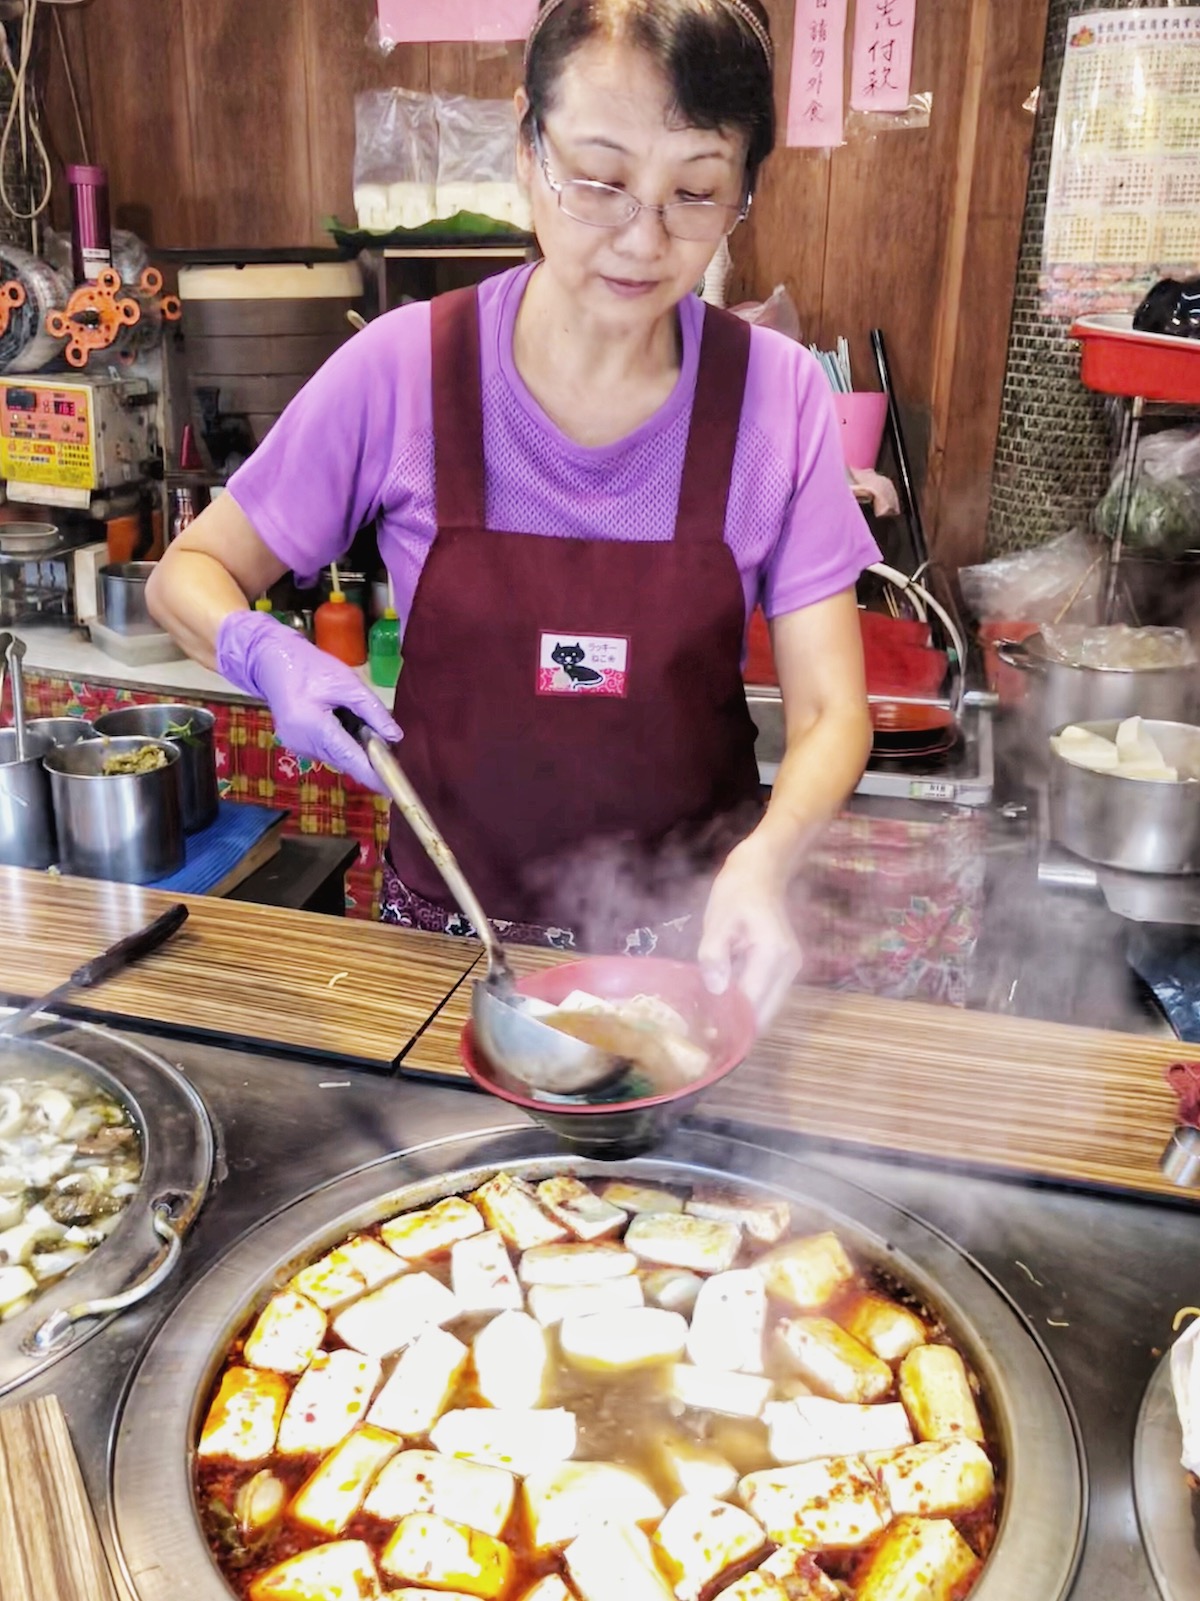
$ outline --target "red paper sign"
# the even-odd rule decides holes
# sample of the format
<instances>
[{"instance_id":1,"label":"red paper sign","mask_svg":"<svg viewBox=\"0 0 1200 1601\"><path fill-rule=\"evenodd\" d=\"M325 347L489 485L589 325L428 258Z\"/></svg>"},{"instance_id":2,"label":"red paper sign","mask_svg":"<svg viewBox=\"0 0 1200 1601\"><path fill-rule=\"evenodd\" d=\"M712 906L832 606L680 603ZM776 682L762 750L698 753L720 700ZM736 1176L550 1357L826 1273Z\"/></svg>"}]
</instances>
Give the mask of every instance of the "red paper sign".
<instances>
[{"instance_id":1,"label":"red paper sign","mask_svg":"<svg viewBox=\"0 0 1200 1601\"><path fill-rule=\"evenodd\" d=\"M916 0L857 0L851 75L851 108L858 111L898 112L907 109L910 99Z\"/></svg>"},{"instance_id":2,"label":"red paper sign","mask_svg":"<svg viewBox=\"0 0 1200 1601\"><path fill-rule=\"evenodd\" d=\"M796 0L792 67L786 141L789 146L817 148L838 146L843 140L844 106L844 62L847 0Z\"/></svg>"},{"instance_id":3,"label":"red paper sign","mask_svg":"<svg viewBox=\"0 0 1200 1601\"><path fill-rule=\"evenodd\" d=\"M537 8L537 0L377 0L379 35L385 45L419 42L452 41L503 41L525 38L530 30Z\"/></svg>"}]
</instances>

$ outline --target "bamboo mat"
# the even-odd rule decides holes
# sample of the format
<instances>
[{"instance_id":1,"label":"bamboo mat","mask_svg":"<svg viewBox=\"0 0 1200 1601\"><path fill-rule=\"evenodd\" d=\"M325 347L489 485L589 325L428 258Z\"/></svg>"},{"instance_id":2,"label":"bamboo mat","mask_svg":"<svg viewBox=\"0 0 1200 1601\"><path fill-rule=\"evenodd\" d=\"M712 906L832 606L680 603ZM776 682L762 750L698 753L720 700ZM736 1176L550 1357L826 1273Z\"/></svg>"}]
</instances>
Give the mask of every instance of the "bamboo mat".
<instances>
[{"instance_id":1,"label":"bamboo mat","mask_svg":"<svg viewBox=\"0 0 1200 1601\"><path fill-rule=\"evenodd\" d=\"M1187 1199L1187 1195L1160 1175L1158 1161L1175 1125L1176 1098L1162 1078L1167 1065L1187 1055L1187 1046L1128 1035L905 1001L797 989L777 1022L737 1071L703 1098L700 1115L857 1145L1013 1173ZM402 1071L466 1080L457 1055L458 1036L469 1012L469 986L462 986L405 1055ZM560 959L549 953L514 950L514 966L527 971Z\"/></svg>"},{"instance_id":2,"label":"bamboo mat","mask_svg":"<svg viewBox=\"0 0 1200 1601\"><path fill-rule=\"evenodd\" d=\"M116 1594L62 1409L54 1395L24 1404L0 1409L0 1601L115 1601Z\"/></svg>"},{"instance_id":3,"label":"bamboo mat","mask_svg":"<svg viewBox=\"0 0 1200 1601\"><path fill-rule=\"evenodd\" d=\"M205 897L171 896L125 884L65 878L0 867L0 994L22 1001L49 991L79 965L180 899L190 907L190 919L168 945L112 980L67 1002L118 1019L154 1022L273 1047L342 1056L374 1064L390 1064L477 960L477 945L376 924Z\"/></svg>"}]
</instances>

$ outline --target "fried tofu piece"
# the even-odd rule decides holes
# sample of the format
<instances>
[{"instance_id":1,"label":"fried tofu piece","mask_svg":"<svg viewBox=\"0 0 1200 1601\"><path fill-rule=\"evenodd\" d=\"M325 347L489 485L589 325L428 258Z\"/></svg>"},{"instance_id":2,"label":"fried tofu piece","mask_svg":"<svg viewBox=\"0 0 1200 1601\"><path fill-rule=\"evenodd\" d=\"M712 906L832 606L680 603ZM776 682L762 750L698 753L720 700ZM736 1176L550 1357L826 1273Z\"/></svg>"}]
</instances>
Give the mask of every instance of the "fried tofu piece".
<instances>
[{"instance_id":1,"label":"fried tofu piece","mask_svg":"<svg viewBox=\"0 0 1200 1601\"><path fill-rule=\"evenodd\" d=\"M642 1261L665 1267L676 1267L707 1275L723 1272L732 1267L741 1246L741 1230L737 1225L726 1222L716 1222L680 1214L642 1214L634 1217L624 1236L624 1245Z\"/></svg>"},{"instance_id":2,"label":"fried tofu piece","mask_svg":"<svg viewBox=\"0 0 1200 1601\"><path fill-rule=\"evenodd\" d=\"M516 1409L540 1407L544 1399L549 1379L549 1349L545 1332L528 1313L511 1311L494 1318L476 1335L473 1346L474 1363L479 1394L491 1407Z\"/></svg>"},{"instance_id":3,"label":"fried tofu piece","mask_svg":"<svg viewBox=\"0 0 1200 1601\"><path fill-rule=\"evenodd\" d=\"M695 1440L685 1433L659 1430L654 1443L656 1471L677 1495L699 1495L723 1499L735 1493L739 1476L735 1467L716 1450Z\"/></svg>"},{"instance_id":4,"label":"fried tofu piece","mask_svg":"<svg viewBox=\"0 0 1200 1601\"><path fill-rule=\"evenodd\" d=\"M671 1191L657 1186L643 1185L624 1181L614 1180L604 1184L600 1192L603 1200L629 1214L680 1213L684 1210L684 1199Z\"/></svg>"},{"instance_id":5,"label":"fried tofu piece","mask_svg":"<svg viewBox=\"0 0 1200 1601\"><path fill-rule=\"evenodd\" d=\"M760 1419L772 1393L772 1383L767 1378L700 1368L684 1363L677 1363L671 1368L668 1378L670 1397L686 1407L736 1418Z\"/></svg>"},{"instance_id":6,"label":"fried tofu piece","mask_svg":"<svg viewBox=\"0 0 1200 1601\"><path fill-rule=\"evenodd\" d=\"M275 1372L234 1366L225 1372L201 1430L196 1452L199 1457L249 1463L262 1462L274 1451L289 1392L286 1379Z\"/></svg>"},{"instance_id":7,"label":"fried tofu piece","mask_svg":"<svg viewBox=\"0 0 1200 1601\"><path fill-rule=\"evenodd\" d=\"M587 1242L608 1238L620 1232L626 1221L626 1212L602 1199L578 1179L564 1175L544 1180L536 1186L536 1195L543 1207L570 1231L575 1238Z\"/></svg>"},{"instance_id":8,"label":"fried tofu piece","mask_svg":"<svg viewBox=\"0 0 1200 1601\"><path fill-rule=\"evenodd\" d=\"M926 1518L955 1517L975 1511L995 1493L993 1466L983 1448L967 1438L938 1442L920 1443L885 1456L868 1459L895 1515L908 1514Z\"/></svg>"},{"instance_id":9,"label":"fried tofu piece","mask_svg":"<svg viewBox=\"0 0 1200 1601\"><path fill-rule=\"evenodd\" d=\"M366 1291L398 1276L406 1270L407 1263L375 1239L361 1235L350 1239L295 1275L289 1287L326 1312L336 1311Z\"/></svg>"},{"instance_id":10,"label":"fried tofu piece","mask_svg":"<svg viewBox=\"0 0 1200 1601\"><path fill-rule=\"evenodd\" d=\"M333 1542L310 1548L276 1565L252 1580L248 1589L249 1601L376 1601L380 1594L379 1580L369 1547L361 1540Z\"/></svg>"},{"instance_id":11,"label":"fried tofu piece","mask_svg":"<svg viewBox=\"0 0 1200 1601\"><path fill-rule=\"evenodd\" d=\"M812 1556L795 1546L781 1546L768 1557L756 1571L768 1576L782 1585L788 1601L841 1601L842 1591L818 1566Z\"/></svg>"},{"instance_id":12,"label":"fried tofu piece","mask_svg":"<svg viewBox=\"0 0 1200 1601\"><path fill-rule=\"evenodd\" d=\"M898 1362L918 1345L925 1343L927 1335L924 1323L914 1312L883 1296L868 1292L855 1297L838 1315L837 1320L844 1329L881 1359L890 1363Z\"/></svg>"},{"instance_id":13,"label":"fried tofu piece","mask_svg":"<svg viewBox=\"0 0 1200 1601\"><path fill-rule=\"evenodd\" d=\"M402 1214L384 1223L380 1231L387 1247L405 1259L418 1259L447 1252L458 1241L484 1231L484 1220L475 1206L460 1197L451 1196L428 1208Z\"/></svg>"},{"instance_id":14,"label":"fried tofu piece","mask_svg":"<svg viewBox=\"0 0 1200 1601\"><path fill-rule=\"evenodd\" d=\"M345 1344L365 1355L383 1358L403 1349L424 1330L453 1320L461 1312L458 1303L451 1291L429 1274L419 1272L407 1274L365 1295L337 1316L333 1324L334 1331Z\"/></svg>"},{"instance_id":15,"label":"fried tofu piece","mask_svg":"<svg viewBox=\"0 0 1200 1601\"><path fill-rule=\"evenodd\" d=\"M511 1585L515 1562L507 1546L487 1534L427 1513L414 1513L402 1519L381 1554L380 1567L390 1578L435 1589L452 1589L485 1601L500 1601Z\"/></svg>"},{"instance_id":16,"label":"fried tofu piece","mask_svg":"<svg viewBox=\"0 0 1200 1601\"><path fill-rule=\"evenodd\" d=\"M307 1299L291 1290L285 1290L272 1297L260 1315L244 1345L243 1358L249 1366L297 1376L305 1370L320 1347L326 1332L325 1313Z\"/></svg>"},{"instance_id":17,"label":"fried tofu piece","mask_svg":"<svg viewBox=\"0 0 1200 1601\"><path fill-rule=\"evenodd\" d=\"M652 1523L663 1516L663 1503L645 1478L632 1469L610 1463L566 1462L547 1472L532 1475L524 1481L522 1494L525 1519L534 1552L540 1554L564 1548L594 1523L612 1523L625 1526Z\"/></svg>"},{"instance_id":18,"label":"fried tofu piece","mask_svg":"<svg viewBox=\"0 0 1200 1601\"><path fill-rule=\"evenodd\" d=\"M653 1308L640 1307L565 1319L560 1326L559 1340L562 1357L570 1366L592 1373L623 1373L676 1361L683 1352L688 1334L688 1324L680 1314Z\"/></svg>"},{"instance_id":19,"label":"fried tofu piece","mask_svg":"<svg viewBox=\"0 0 1200 1601\"><path fill-rule=\"evenodd\" d=\"M919 1440L933 1441L963 1438L982 1444L984 1435L966 1367L958 1352L947 1345L925 1345L914 1348L904 1359L899 1369L899 1392Z\"/></svg>"},{"instance_id":20,"label":"fried tofu piece","mask_svg":"<svg viewBox=\"0 0 1200 1601\"><path fill-rule=\"evenodd\" d=\"M875 1478L861 1457L827 1459L802 1465L754 1472L743 1478L738 1488L742 1501L775 1543L816 1551L854 1550L875 1540L889 1523L890 1513Z\"/></svg>"},{"instance_id":21,"label":"fried tofu piece","mask_svg":"<svg viewBox=\"0 0 1200 1601\"><path fill-rule=\"evenodd\" d=\"M701 1188L694 1191L684 1207L688 1214L715 1221L724 1221L740 1225L747 1237L761 1244L775 1244L786 1232L790 1223L790 1205L783 1199L755 1199L732 1192Z\"/></svg>"},{"instance_id":22,"label":"fried tofu piece","mask_svg":"<svg viewBox=\"0 0 1200 1601\"><path fill-rule=\"evenodd\" d=\"M324 1454L335 1448L362 1420L380 1379L381 1368L378 1360L350 1350L319 1351L292 1391L279 1427L278 1450L284 1457Z\"/></svg>"},{"instance_id":23,"label":"fried tofu piece","mask_svg":"<svg viewBox=\"0 0 1200 1601\"><path fill-rule=\"evenodd\" d=\"M892 1524L871 1557L856 1591L857 1601L952 1601L965 1594L982 1564L951 1521L901 1517Z\"/></svg>"},{"instance_id":24,"label":"fried tofu piece","mask_svg":"<svg viewBox=\"0 0 1200 1601\"><path fill-rule=\"evenodd\" d=\"M501 1173L491 1179L474 1194L473 1199L482 1211L489 1226L499 1232L510 1247L523 1252L537 1246L556 1243L568 1239L568 1229L541 1206L533 1188L523 1180Z\"/></svg>"},{"instance_id":25,"label":"fried tofu piece","mask_svg":"<svg viewBox=\"0 0 1200 1601\"><path fill-rule=\"evenodd\" d=\"M893 1387L894 1379L890 1368L829 1318L806 1317L784 1321L779 1328L779 1339L801 1378L821 1395L843 1402L866 1403L882 1399Z\"/></svg>"},{"instance_id":26,"label":"fried tofu piece","mask_svg":"<svg viewBox=\"0 0 1200 1601\"><path fill-rule=\"evenodd\" d=\"M495 1537L501 1536L512 1511L517 1483L511 1471L422 1450L406 1450L393 1457L378 1476L365 1501L365 1511L383 1521L396 1522L413 1513L431 1513L446 1520Z\"/></svg>"},{"instance_id":27,"label":"fried tofu piece","mask_svg":"<svg viewBox=\"0 0 1200 1601\"><path fill-rule=\"evenodd\" d=\"M763 1416L769 1431L770 1453L779 1464L788 1465L829 1457L900 1450L914 1441L906 1409L899 1403L861 1405L814 1397L800 1397L792 1400L768 1403Z\"/></svg>"},{"instance_id":28,"label":"fried tofu piece","mask_svg":"<svg viewBox=\"0 0 1200 1601\"><path fill-rule=\"evenodd\" d=\"M802 1312L816 1311L824 1306L839 1292L853 1281L855 1270L837 1235L831 1231L788 1241L760 1257L755 1264L771 1296Z\"/></svg>"},{"instance_id":29,"label":"fried tofu piece","mask_svg":"<svg viewBox=\"0 0 1200 1601\"><path fill-rule=\"evenodd\" d=\"M469 1348L446 1330L435 1327L425 1329L401 1355L391 1375L377 1396L368 1414L368 1422L402 1437L425 1436L448 1405L469 1358Z\"/></svg>"},{"instance_id":30,"label":"fried tofu piece","mask_svg":"<svg viewBox=\"0 0 1200 1601\"><path fill-rule=\"evenodd\" d=\"M594 1284L533 1286L528 1293L528 1309L544 1329L560 1323L566 1318L630 1307L638 1307L644 1304L642 1284L637 1277L622 1277Z\"/></svg>"},{"instance_id":31,"label":"fried tofu piece","mask_svg":"<svg viewBox=\"0 0 1200 1601\"><path fill-rule=\"evenodd\" d=\"M455 1243L451 1249L451 1288L461 1312L468 1314L490 1313L522 1309L524 1298L506 1244L498 1232L490 1230Z\"/></svg>"},{"instance_id":32,"label":"fried tofu piece","mask_svg":"<svg viewBox=\"0 0 1200 1601\"><path fill-rule=\"evenodd\" d=\"M445 1454L503 1468L523 1477L555 1466L573 1456L577 1437L575 1415L564 1409L531 1409L464 1408L445 1413L429 1436L434 1447Z\"/></svg>"},{"instance_id":33,"label":"fried tofu piece","mask_svg":"<svg viewBox=\"0 0 1200 1601\"><path fill-rule=\"evenodd\" d=\"M379 1471L401 1446L396 1436L367 1424L350 1435L327 1457L301 1487L291 1503L290 1515L306 1526L329 1536L339 1535L360 1509L369 1488Z\"/></svg>"},{"instance_id":34,"label":"fried tofu piece","mask_svg":"<svg viewBox=\"0 0 1200 1601\"><path fill-rule=\"evenodd\" d=\"M566 1548L564 1558L569 1578L583 1601L649 1601L673 1601L673 1592L655 1562L649 1539L639 1529L609 1525L599 1525L589 1528Z\"/></svg>"},{"instance_id":35,"label":"fried tofu piece","mask_svg":"<svg viewBox=\"0 0 1200 1601\"><path fill-rule=\"evenodd\" d=\"M569 1285L592 1284L630 1275L638 1269L638 1258L612 1241L591 1244L573 1243L535 1247L524 1252L519 1265L520 1282L525 1285Z\"/></svg>"},{"instance_id":36,"label":"fried tofu piece","mask_svg":"<svg viewBox=\"0 0 1200 1601\"><path fill-rule=\"evenodd\" d=\"M744 1510L719 1499L695 1495L679 1498L663 1517L651 1541L657 1562L672 1584L677 1601L699 1601L703 1592L761 1554L768 1541L762 1526Z\"/></svg>"},{"instance_id":37,"label":"fried tofu piece","mask_svg":"<svg viewBox=\"0 0 1200 1601\"><path fill-rule=\"evenodd\" d=\"M752 1270L732 1270L716 1275L704 1282L695 1302L686 1347L689 1358L696 1366L757 1374L763 1372L763 1348L767 1309L766 1291L761 1276Z\"/></svg>"}]
</instances>

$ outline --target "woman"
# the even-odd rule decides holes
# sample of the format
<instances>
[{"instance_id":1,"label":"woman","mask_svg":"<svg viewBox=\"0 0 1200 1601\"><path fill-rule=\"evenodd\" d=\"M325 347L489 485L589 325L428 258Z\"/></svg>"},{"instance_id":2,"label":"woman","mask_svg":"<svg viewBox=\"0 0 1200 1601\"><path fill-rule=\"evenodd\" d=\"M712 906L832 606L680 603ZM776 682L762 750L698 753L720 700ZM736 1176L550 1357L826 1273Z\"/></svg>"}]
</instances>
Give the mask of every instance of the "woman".
<instances>
[{"instance_id":1,"label":"woman","mask_svg":"<svg viewBox=\"0 0 1200 1601\"><path fill-rule=\"evenodd\" d=\"M468 290L386 314L347 344L305 388L222 496L170 549L150 582L150 607L190 653L269 705L283 744L373 784L370 766L332 714L345 705L402 748L404 765L490 911L519 939L642 950L689 936L715 991L737 978L765 1022L778 1006L800 964L784 894L806 848L858 779L870 742L853 583L876 551L847 486L830 396L818 367L798 344L705 307L693 294L721 241L743 217L774 134L771 39L759 0L544 0L527 49L518 158L544 259ZM247 604L290 568L309 574L343 554L357 529L373 517L407 626L394 721L356 675ZM771 622L788 746L764 814L740 670L747 614L760 599ZM404 822L393 819L384 917L418 927L465 930Z\"/></svg>"}]
</instances>

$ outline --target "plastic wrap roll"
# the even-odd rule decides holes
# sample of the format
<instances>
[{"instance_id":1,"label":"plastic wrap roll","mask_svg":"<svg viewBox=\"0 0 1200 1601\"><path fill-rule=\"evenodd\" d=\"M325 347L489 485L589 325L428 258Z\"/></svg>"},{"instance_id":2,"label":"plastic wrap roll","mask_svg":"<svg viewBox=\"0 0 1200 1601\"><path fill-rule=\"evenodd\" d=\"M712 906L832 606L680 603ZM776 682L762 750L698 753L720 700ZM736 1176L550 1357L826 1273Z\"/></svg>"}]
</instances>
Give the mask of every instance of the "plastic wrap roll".
<instances>
[{"instance_id":1,"label":"plastic wrap roll","mask_svg":"<svg viewBox=\"0 0 1200 1601\"><path fill-rule=\"evenodd\" d=\"M62 343L45 332L45 318L50 312L65 307L68 291L67 281L47 263L18 247L3 244L0 248L0 282L19 281L26 290L25 304L12 309L6 330L0 336L0 372L36 372L60 353Z\"/></svg>"}]
</instances>

